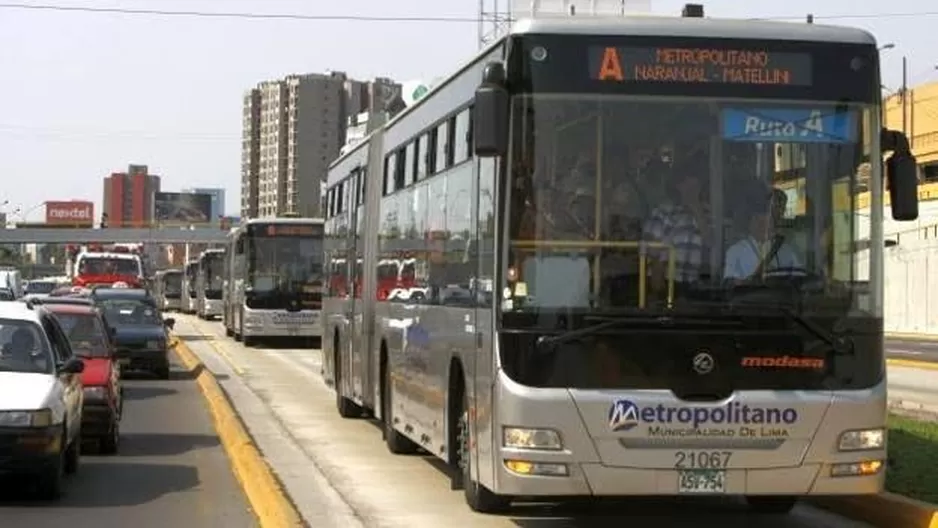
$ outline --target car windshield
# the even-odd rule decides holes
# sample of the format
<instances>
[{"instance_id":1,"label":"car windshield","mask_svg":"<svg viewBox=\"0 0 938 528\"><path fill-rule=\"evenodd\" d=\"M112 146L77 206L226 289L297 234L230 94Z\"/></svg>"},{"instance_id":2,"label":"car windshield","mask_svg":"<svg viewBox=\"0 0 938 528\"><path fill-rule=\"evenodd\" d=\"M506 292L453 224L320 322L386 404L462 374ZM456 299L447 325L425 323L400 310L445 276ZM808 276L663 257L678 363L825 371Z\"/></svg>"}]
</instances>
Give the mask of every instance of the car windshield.
<instances>
[{"instance_id":1,"label":"car windshield","mask_svg":"<svg viewBox=\"0 0 938 528\"><path fill-rule=\"evenodd\" d=\"M0 372L47 373L51 373L54 368L54 362L47 342L42 333L40 326L34 322L8 319L0 319Z\"/></svg>"},{"instance_id":2,"label":"car windshield","mask_svg":"<svg viewBox=\"0 0 938 528\"><path fill-rule=\"evenodd\" d=\"M57 288L57 283L49 281L30 281L26 287L26 294L48 294Z\"/></svg>"},{"instance_id":3,"label":"car windshield","mask_svg":"<svg viewBox=\"0 0 938 528\"><path fill-rule=\"evenodd\" d=\"M108 346L108 339L105 329L96 315L89 314L56 313L59 322L69 339L74 353L79 356L96 357L107 357L109 353Z\"/></svg>"},{"instance_id":4,"label":"car windshield","mask_svg":"<svg viewBox=\"0 0 938 528\"><path fill-rule=\"evenodd\" d=\"M140 262L134 258L112 257L86 257L80 257L79 272L80 275L111 275L115 274L126 275L141 275Z\"/></svg>"},{"instance_id":5,"label":"car windshield","mask_svg":"<svg viewBox=\"0 0 938 528\"><path fill-rule=\"evenodd\" d=\"M155 325L162 326L163 323L153 303L142 299L101 299L98 304L104 311L108 321L114 326L145 325Z\"/></svg>"},{"instance_id":6,"label":"car windshield","mask_svg":"<svg viewBox=\"0 0 938 528\"><path fill-rule=\"evenodd\" d=\"M735 99L622 96L516 96L513 105L513 163L509 219L504 312L538 312L581 307L592 310L648 310L705 297L726 305L742 285L788 293L793 283L814 284L817 298L844 302L816 303L810 308L872 310L868 293L870 252L859 249L858 236L869 235L869 219L860 216L854 194L871 172L863 157L871 143L869 109L859 105L808 103L755 102Z\"/></svg>"}]
</instances>

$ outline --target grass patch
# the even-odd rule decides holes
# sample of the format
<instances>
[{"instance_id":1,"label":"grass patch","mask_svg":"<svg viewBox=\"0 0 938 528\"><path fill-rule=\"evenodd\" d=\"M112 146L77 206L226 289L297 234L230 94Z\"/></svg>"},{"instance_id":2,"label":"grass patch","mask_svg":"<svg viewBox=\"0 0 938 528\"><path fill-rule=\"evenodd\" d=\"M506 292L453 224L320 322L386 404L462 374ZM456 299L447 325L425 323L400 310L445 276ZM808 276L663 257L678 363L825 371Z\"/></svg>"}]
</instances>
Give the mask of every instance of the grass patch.
<instances>
[{"instance_id":1,"label":"grass patch","mask_svg":"<svg viewBox=\"0 0 938 528\"><path fill-rule=\"evenodd\" d=\"M888 446L891 464L886 473L886 490L922 501L938 504L938 422L931 420L922 420L890 413L888 424L889 428Z\"/></svg>"}]
</instances>

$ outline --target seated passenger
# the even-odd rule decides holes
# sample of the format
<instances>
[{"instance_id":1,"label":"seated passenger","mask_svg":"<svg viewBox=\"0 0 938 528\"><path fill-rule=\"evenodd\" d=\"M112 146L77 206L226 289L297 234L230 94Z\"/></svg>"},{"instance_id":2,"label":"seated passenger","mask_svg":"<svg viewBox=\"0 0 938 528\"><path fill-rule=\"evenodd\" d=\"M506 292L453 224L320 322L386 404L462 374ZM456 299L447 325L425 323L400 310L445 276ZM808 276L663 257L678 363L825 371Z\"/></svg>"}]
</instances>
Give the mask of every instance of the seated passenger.
<instances>
[{"instance_id":1,"label":"seated passenger","mask_svg":"<svg viewBox=\"0 0 938 528\"><path fill-rule=\"evenodd\" d=\"M776 201L772 199L773 193L763 189L757 189L746 199L750 209L742 211L742 218L748 228L746 236L731 246L726 252L724 271L724 279L737 280L757 279L768 273L776 272L792 274L804 269L794 247L785 240L784 236L775 231L778 221Z\"/></svg>"}]
</instances>

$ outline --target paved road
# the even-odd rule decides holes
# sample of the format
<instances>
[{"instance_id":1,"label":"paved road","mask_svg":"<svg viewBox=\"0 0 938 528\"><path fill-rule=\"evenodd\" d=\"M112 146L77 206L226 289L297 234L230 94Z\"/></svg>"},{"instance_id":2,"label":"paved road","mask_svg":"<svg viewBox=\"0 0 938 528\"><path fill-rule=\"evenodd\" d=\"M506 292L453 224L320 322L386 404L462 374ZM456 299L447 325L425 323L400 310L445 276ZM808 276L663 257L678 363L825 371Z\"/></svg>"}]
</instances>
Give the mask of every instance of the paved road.
<instances>
[{"instance_id":1,"label":"paved road","mask_svg":"<svg viewBox=\"0 0 938 528\"><path fill-rule=\"evenodd\" d=\"M461 492L450 490L448 477L435 459L418 456L394 456L388 453L374 424L363 420L343 420L336 415L334 393L323 384L320 373L321 353L313 350L246 348L224 336L221 325L185 316L177 318L177 329L192 349L218 377L268 461L311 527L389 527L414 528L442 526L539 528L556 527L606 527L655 525L659 528L696 527L703 523L729 527L787 528L792 527L856 528L866 526L801 504L790 516L759 516L747 513L738 502L692 503L669 501L625 500L587 508L533 507L515 510L511 516L486 516L473 513L465 505Z\"/></svg>"},{"instance_id":2,"label":"paved road","mask_svg":"<svg viewBox=\"0 0 938 528\"><path fill-rule=\"evenodd\" d=\"M199 389L180 367L174 365L173 380L130 379L125 384L125 411L120 452L117 456L97 456L91 445L85 452L79 472L68 480L65 496L55 504L33 500L13 482L0 483L0 526L41 528L68 526L72 528L164 528L168 526L219 528L254 528L256 523L216 436Z\"/></svg>"},{"instance_id":3,"label":"paved road","mask_svg":"<svg viewBox=\"0 0 938 528\"><path fill-rule=\"evenodd\" d=\"M885 346L888 359L890 358L938 363L938 340L930 341L925 340L903 339L886 339Z\"/></svg>"}]
</instances>

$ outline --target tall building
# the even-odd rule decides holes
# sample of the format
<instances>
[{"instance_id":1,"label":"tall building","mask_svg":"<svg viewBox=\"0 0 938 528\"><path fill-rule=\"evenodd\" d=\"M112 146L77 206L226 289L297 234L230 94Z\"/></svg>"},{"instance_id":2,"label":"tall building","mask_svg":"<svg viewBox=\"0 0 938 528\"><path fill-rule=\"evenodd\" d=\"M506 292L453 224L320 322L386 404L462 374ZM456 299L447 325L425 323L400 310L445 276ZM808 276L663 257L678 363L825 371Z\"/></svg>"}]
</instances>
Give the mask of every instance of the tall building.
<instances>
[{"instance_id":1,"label":"tall building","mask_svg":"<svg viewBox=\"0 0 938 528\"><path fill-rule=\"evenodd\" d=\"M105 214L110 227L122 227L147 226L152 222L154 210L154 194L160 191L160 176L149 174L147 165L129 165L128 170L124 172L113 173L109 176L105 177L103 183L103 205L102 218Z\"/></svg>"},{"instance_id":2,"label":"tall building","mask_svg":"<svg viewBox=\"0 0 938 528\"><path fill-rule=\"evenodd\" d=\"M242 125L242 142L240 214L244 218L253 218L258 216L259 198L259 174L261 93L259 89L252 89L247 92L244 97Z\"/></svg>"},{"instance_id":3,"label":"tall building","mask_svg":"<svg viewBox=\"0 0 938 528\"><path fill-rule=\"evenodd\" d=\"M350 81L342 71L322 74L291 75L282 80L263 82L245 95L243 112L241 204L241 217L265 217L294 213L304 216L321 216L321 184L325 179L328 166L338 155L345 141L347 117L367 110L376 104L383 105L388 96L400 87L388 79L377 79L372 82Z\"/></svg>"},{"instance_id":4,"label":"tall building","mask_svg":"<svg viewBox=\"0 0 938 528\"><path fill-rule=\"evenodd\" d=\"M225 206L226 190L223 188L191 188L181 191L186 193L203 194L211 195L211 210L210 214L211 222L218 222L221 217L225 216Z\"/></svg>"}]
</instances>

